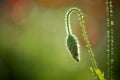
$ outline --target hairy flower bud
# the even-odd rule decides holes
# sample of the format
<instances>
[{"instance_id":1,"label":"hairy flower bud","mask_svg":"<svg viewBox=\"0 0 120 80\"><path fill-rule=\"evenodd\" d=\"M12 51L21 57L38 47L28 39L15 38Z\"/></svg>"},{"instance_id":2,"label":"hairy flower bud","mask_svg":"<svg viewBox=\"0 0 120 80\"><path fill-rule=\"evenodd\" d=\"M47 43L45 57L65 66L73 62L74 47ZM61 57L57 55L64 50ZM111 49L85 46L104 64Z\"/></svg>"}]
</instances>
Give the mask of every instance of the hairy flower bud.
<instances>
[{"instance_id":1,"label":"hairy flower bud","mask_svg":"<svg viewBox=\"0 0 120 80\"><path fill-rule=\"evenodd\" d=\"M67 45L68 49L70 52L72 56L76 61L80 61L80 55L78 42L76 38L72 35L68 35L67 40Z\"/></svg>"}]
</instances>

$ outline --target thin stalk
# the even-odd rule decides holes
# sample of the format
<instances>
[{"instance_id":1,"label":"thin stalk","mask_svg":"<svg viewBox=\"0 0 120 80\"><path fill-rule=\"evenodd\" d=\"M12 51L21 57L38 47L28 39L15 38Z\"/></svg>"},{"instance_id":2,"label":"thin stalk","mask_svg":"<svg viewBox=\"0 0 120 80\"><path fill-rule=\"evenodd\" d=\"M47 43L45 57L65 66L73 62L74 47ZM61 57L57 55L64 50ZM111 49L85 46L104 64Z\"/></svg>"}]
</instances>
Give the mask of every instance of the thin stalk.
<instances>
[{"instance_id":1,"label":"thin stalk","mask_svg":"<svg viewBox=\"0 0 120 80\"><path fill-rule=\"evenodd\" d=\"M83 19L83 15L81 11L77 8L72 8L69 10L68 11L66 15L66 22L65 20L66 28L69 36L72 32L71 30L70 26L71 28L70 23L70 14L75 11L78 13L79 18L82 31L84 39L86 43L86 46L88 49L89 54L91 58L91 60L93 71L97 78L97 80L99 80L98 76L97 76L95 71L98 69L97 66L95 58L91 47L89 42L88 37L86 30L85 24Z\"/></svg>"},{"instance_id":2,"label":"thin stalk","mask_svg":"<svg viewBox=\"0 0 120 80\"><path fill-rule=\"evenodd\" d=\"M112 60L113 50L113 29L112 24L113 26L112 15L112 4L111 0L107 0L107 18L108 16L107 20L108 32L107 30L108 42L108 51L107 49L108 53L108 56L107 54L108 58L108 80L112 80L112 65L113 61L112 63L113 58Z\"/></svg>"}]
</instances>

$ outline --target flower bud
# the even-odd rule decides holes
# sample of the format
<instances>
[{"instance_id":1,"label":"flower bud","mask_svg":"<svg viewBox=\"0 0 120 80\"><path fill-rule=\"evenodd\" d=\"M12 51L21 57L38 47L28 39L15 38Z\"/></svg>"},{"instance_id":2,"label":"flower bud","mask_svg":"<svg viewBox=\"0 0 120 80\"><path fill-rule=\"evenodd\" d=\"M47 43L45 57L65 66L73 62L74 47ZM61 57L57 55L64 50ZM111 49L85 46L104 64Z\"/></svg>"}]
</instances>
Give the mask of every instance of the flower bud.
<instances>
[{"instance_id":1,"label":"flower bud","mask_svg":"<svg viewBox=\"0 0 120 80\"><path fill-rule=\"evenodd\" d=\"M80 55L78 42L76 38L75 39L74 35L68 35L67 40L67 45L68 49L70 52L72 56L76 61L80 61Z\"/></svg>"}]
</instances>

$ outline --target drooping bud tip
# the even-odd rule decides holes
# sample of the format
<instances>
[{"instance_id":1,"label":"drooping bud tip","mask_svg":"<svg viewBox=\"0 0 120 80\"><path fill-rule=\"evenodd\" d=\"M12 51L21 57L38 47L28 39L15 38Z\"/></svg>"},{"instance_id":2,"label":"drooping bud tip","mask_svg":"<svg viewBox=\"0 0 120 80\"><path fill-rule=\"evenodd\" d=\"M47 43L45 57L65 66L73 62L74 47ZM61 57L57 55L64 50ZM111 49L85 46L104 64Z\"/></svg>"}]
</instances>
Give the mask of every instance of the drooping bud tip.
<instances>
[{"instance_id":1,"label":"drooping bud tip","mask_svg":"<svg viewBox=\"0 0 120 80\"><path fill-rule=\"evenodd\" d=\"M70 53L75 60L79 62L80 60L80 52L79 47L80 47L77 40L74 35L68 35L67 40L67 47Z\"/></svg>"}]
</instances>

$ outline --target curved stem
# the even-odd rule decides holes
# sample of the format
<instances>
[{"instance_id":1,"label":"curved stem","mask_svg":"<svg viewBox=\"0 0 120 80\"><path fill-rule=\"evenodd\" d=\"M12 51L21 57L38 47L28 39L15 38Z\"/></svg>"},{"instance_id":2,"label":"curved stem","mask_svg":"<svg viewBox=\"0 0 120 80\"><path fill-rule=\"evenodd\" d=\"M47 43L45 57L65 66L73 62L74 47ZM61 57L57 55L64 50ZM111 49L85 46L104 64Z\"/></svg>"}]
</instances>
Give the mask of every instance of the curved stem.
<instances>
[{"instance_id":1,"label":"curved stem","mask_svg":"<svg viewBox=\"0 0 120 80\"><path fill-rule=\"evenodd\" d=\"M65 22L68 33L69 36L71 34L70 21L70 15L73 10L71 10L67 12L65 20L66 18L66 21Z\"/></svg>"},{"instance_id":2,"label":"curved stem","mask_svg":"<svg viewBox=\"0 0 120 80\"><path fill-rule=\"evenodd\" d=\"M83 18L83 15L81 11L77 8L72 8L69 10L68 11L66 15L66 22L65 20L66 24L65 22L66 26L68 33L69 36L72 32L70 26L70 14L75 11L77 12L80 20L80 23L83 35L84 39L86 43L86 47L88 48L89 56L90 54L92 66L95 74L96 76L95 70L97 70L97 66L96 61L94 57L94 55L89 42L87 34L86 29ZM99 80L99 79L98 78L98 80Z\"/></svg>"}]
</instances>

